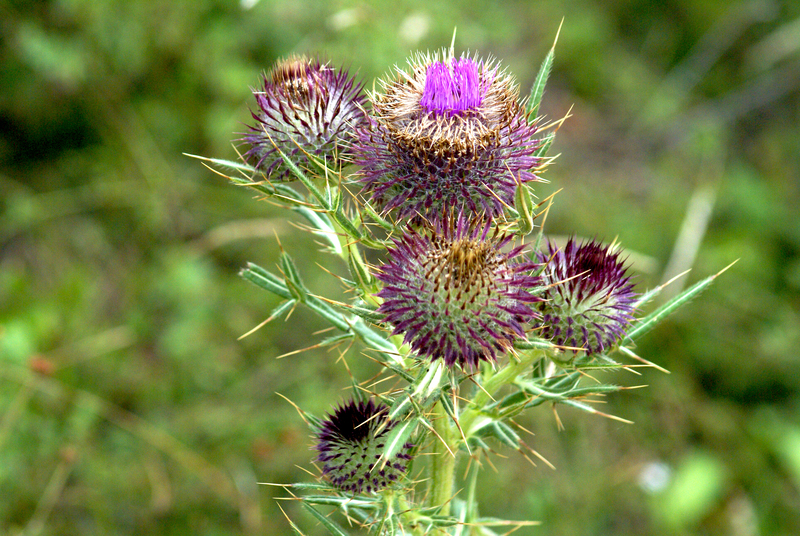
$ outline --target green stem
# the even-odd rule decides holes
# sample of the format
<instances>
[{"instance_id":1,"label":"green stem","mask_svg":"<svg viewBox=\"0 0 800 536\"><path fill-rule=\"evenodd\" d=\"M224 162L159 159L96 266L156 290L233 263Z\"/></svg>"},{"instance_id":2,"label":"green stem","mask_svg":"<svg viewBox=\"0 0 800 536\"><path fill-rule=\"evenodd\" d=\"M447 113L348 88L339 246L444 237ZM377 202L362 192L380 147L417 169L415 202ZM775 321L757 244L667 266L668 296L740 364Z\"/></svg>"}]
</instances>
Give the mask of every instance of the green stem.
<instances>
[{"instance_id":1,"label":"green stem","mask_svg":"<svg viewBox=\"0 0 800 536\"><path fill-rule=\"evenodd\" d=\"M434 438L431 459L431 485L429 500L431 506L441 506L440 515L449 515L450 509L450 502L452 498L456 457L455 456L455 443L458 438L449 417L441 403L437 402L433 409L431 418L434 429L439 437Z\"/></svg>"},{"instance_id":2,"label":"green stem","mask_svg":"<svg viewBox=\"0 0 800 536\"><path fill-rule=\"evenodd\" d=\"M411 535L414 536L424 536L424 529L422 524L418 522L419 516L418 512L408 501L404 493L400 492L396 494L397 511L402 521L403 525L412 530Z\"/></svg>"},{"instance_id":3,"label":"green stem","mask_svg":"<svg viewBox=\"0 0 800 536\"><path fill-rule=\"evenodd\" d=\"M543 355L541 351L528 351L520 353L518 361L513 359L504 367L493 375L485 379L482 385L482 389L479 389L468 406L463 412L459 418L459 422L464 433L469 436L471 428L477 418L482 412L485 405L494 399L491 397L503 386L512 383L526 368Z\"/></svg>"}]
</instances>

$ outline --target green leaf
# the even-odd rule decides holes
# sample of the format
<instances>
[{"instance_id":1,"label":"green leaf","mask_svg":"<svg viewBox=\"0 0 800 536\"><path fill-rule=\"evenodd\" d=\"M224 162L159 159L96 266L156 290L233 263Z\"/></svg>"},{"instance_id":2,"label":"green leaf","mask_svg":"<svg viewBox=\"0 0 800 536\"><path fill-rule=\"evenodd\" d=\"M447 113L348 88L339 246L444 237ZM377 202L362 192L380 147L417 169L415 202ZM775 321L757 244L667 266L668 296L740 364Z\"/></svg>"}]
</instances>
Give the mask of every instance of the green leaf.
<instances>
[{"instance_id":1,"label":"green leaf","mask_svg":"<svg viewBox=\"0 0 800 536\"><path fill-rule=\"evenodd\" d=\"M341 209L339 209L332 213L332 217L347 234L354 239L360 241L364 238L363 233L360 232L356 226L344 213Z\"/></svg>"},{"instance_id":2,"label":"green leaf","mask_svg":"<svg viewBox=\"0 0 800 536\"><path fill-rule=\"evenodd\" d=\"M343 331L351 331L351 324L347 322L339 312L327 303L312 295L307 294L304 299L305 305L339 329Z\"/></svg>"},{"instance_id":3,"label":"green leaf","mask_svg":"<svg viewBox=\"0 0 800 536\"><path fill-rule=\"evenodd\" d=\"M301 301L305 301L301 298L307 293L304 285L294 262L288 253L282 252L280 256L279 262L286 280L287 286L291 291L291 287L287 283L291 283L297 286L303 293L297 298Z\"/></svg>"},{"instance_id":4,"label":"green leaf","mask_svg":"<svg viewBox=\"0 0 800 536\"><path fill-rule=\"evenodd\" d=\"M299 497L302 501L317 505L335 506L343 509L345 506L369 509L377 509L381 507L381 503L376 499L372 499L362 496L354 497L348 496L348 497L325 495L310 495Z\"/></svg>"},{"instance_id":5,"label":"green leaf","mask_svg":"<svg viewBox=\"0 0 800 536\"><path fill-rule=\"evenodd\" d=\"M700 281L640 320L627 332L625 341L634 341L654 328L658 323L669 315L688 303L708 288L715 279L730 267L733 263L721 271Z\"/></svg>"},{"instance_id":6,"label":"green leaf","mask_svg":"<svg viewBox=\"0 0 800 536\"><path fill-rule=\"evenodd\" d=\"M556 134L554 131L553 131L546 134L546 135L539 139L539 146L535 150L533 154L534 158L544 158L553 142Z\"/></svg>"},{"instance_id":7,"label":"green leaf","mask_svg":"<svg viewBox=\"0 0 800 536\"><path fill-rule=\"evenodd\" d=\"M514 199L514 206L518 214L517 224L520 232L523 236L529 234L534 228L534 216L532 211L534 206L529 187L523 183L518 183L516 189Z\"/></svg>"},{"instance_id":8,"label":"green leaf","mask_svg":"<svg viewBox=\"0 0 800 536\"><path fill-rule=\"evenodd\" d=\"M356 315L363 319L373 323L377 323L382 322L385 318L385 314L377 313L375 308L373 309L352 305L339 308L343 311L346 311Z\"/></svg>"},{"instance_id":9,"label":"green leaf","mask_svg":"<svg viewBox=\"0 0 800 536\"><path fill-rule=\"evenodd\" d=\"M363 341L373 349L381 352L387 362L392 362L400 368L404 367L403 358L397 353L397 349L394 344L368 326L359 318L352 323L351 328Z\"/></svg>"},{"instance_id":10,"label":"green leaf","mask_svg":"<svg viewBox=\"0 0 800 536\"><path fill-rule=\"evenodd\" d=\"M517 340L514 344L515 348L523 350L528 349L552 349L556 346L551 342L547 340L533 337L532 339L530 336L525 340Z\"/></svg>"},{"instance_id":11,"label":"green leaf","mask_svg":"<svg viewBox=\"0 0 800 536\"><path fill-rule=\"evenodd\" d=\"M395 231L395 227L376 212L374 208L366 201L363 206L364 212L375 222L381 227L385 230L391 233Z\"/></svg>"},{"instance_id":12,"label":"green leaf","mask_svg":"<svg viewBox=\"0 0 800 536\"><path fill-rule=\"evenodd\" d=\"M330 485L322 483L301 482L301 483L282 484L281 487L290 488L300 490L318 490L329 491L333 489Z\"/></svg>"},{"instance_id":13,"label":"green leaf","mask_svg":"<svg viewBox=\"0 0 800 536\"><path fill-rule=\"evenodd\" d=\"M270 315L269 318L270 319L278 318L291 309L296 305L297 301L293 299L291 299L282 303L275 308Z\"/></svg>"},{"instance_id":14,"label":"green leaf","mask_svg":"<svg viewBox=\"0 0 800 536\"><path fill-rule=\"evenodd\" d=\"M354 334L351 332L346 333L328 337L326 338L319 343L319 346L329 346L335 345L344 341L350 340L354 338Z\"/></svg>"},{"instance_id":15,"label":"green leaf","mask_svg":"<svg viewBox=\"0 0 800 536\"><path fill-rule=\"evenodd\" d=\"M415 430L420 420L415 417L396 425L389 433L387 437L382 455L383 459L388 462L403 449L408 440Z\"/></svg>"},{"instance_id":16,"label":"green leaf","mask_svg":"<svg viewBox=\"0 0 800 536\"><path fill-rule=\"evenodd\" d=\"M396 397L387 415L389 419L398 420L405 416L409 412L410 412L413 406L411 397L406 391L404 393Z\"/></svg>"},{"instance_id":17,"label":"green leaf","mask_svg":"<svg viewBox=\"0 0 800 536\"><path fill-rule=\"evenodd\" d=\"M252 173L256 173L258 169L243 162L214 158L200 156L187 153L182 153L186 156L208 162L220 167L241 171L246 171Z\"/></svg>"},{"instance_id":18,"label":"green leaf","mask_svg":"<svg viewBox=\"0 0 800 536\"><path fill-rule=\"evenodd\" d=\"M474 452L480 449L488 451L491 450L489 446L480 436L472 435L467 438L467 442L471 451Z\"/></svg>"},{"instance_id":19,"label":"green leaf","mask_svg":"<svg viewBox=\"0 0 800 536\"><path fill-rule=\"evenodd\" d=\"M329 532L331 534L335 536L348 536L348 534L336 523L326 517L307 502L303 502L303 506L317 518L320 522Z\"/></svg>"},{"instance_id":20,"label":"green leaf","mask_svg":"<svg viewBox=\"0 0 800 536\"><path fill-rule=\"evenodd\" d=\"M490 435L507 446L515 450L519 450L521 438L509 425L502 421L495 421L489 428L491 431Z\"/></svg>"},{"instance_id":21,"label":"green leaf","mask_svg":"<svg viewBox=\"0 0 800 536\"><path fill-rule=\"evenodd\" d=\"M554 53L556 44L561 27L560 26L553 44L540 67L539 71L533 84L527 106L527 112L529 121L534 122L538 116L539 108L552 67L554 59Z\"/></svg>"},{"instance_id":22,"label":"green leaf","mask_svg":"<svg viewBox=\"0 0 800 536\"><path fill-rule=\"evenodd\" d=\"M288 300L292 300L293 296L283 280L264 269L252 263L248 263L247 268L240 271L240 276L254 284Z\"/></svg>"},{"instance_id":23,"label":"green leaf","mask_svg":"<svg viewBox=\"0 0 800 536\"><path fill-rule=\"evenodd\" d=\"M319 203L321 207L328 211L332 210L333 207L328 196L321 192L310 178L297 166L293 160L284 153L279 147L275 146L276 150L295 177L307 188L309 192Z\"/></svg>"}]
</instances>

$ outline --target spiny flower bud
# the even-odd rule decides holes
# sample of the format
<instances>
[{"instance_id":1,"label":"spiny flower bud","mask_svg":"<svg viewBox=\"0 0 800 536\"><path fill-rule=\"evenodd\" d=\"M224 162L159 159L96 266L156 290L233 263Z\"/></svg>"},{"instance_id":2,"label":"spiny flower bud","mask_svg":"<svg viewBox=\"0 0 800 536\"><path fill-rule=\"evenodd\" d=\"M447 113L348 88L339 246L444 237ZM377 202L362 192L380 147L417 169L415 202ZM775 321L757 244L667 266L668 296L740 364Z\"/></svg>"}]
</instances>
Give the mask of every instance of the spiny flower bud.
<instances>
[{"instance_id":1,"label":"spiny flower bud","mask_svg":"<svg viewBox=\"0 0 800 536\"><path fill-rule=\"evenodd\" d=\"M346 71L335 69L326 64L300 56L292 56L277 63L263 79L263 89L253 91L259 108L251 113L256 122L241 140L250 146L245 155L269 180L292 180L293 176L276 149L278 148L302 169L309 163L306 153L322 158L333 158L349 144L354 127L365 121L363 106L362 86L349 77Z\"/></svg>"},{"instance_id":2,"label":"spiny flower bud","mask_svg":"<svg viewBox=\"0 0 800 536\"><path fill-rule=\"evenodd\" d=\"M426 54L409 60L410 71L397 69L396 76L382 82L384 92L370 95L373 112L365 126L358 128L353 151L355 162L362 166L361 177L365 193L376 206L385 212L396 210L398 219L409 219L416 223L435 217L450 209L460 212L484 213L490 218L502 213L504 205L512 205L516 184L539 180L533 173L541 161L534 154L540 142L534 137L538 127L530 124L518 99L518 88L511 77L491 62L463 56L457 59L444 54L444 59Z\"/></svg>"},{"instance_id":3,"label":"spiny flower bud","mask_svg":"<svg viewBox=\"0 0 800 536\"><path fill-rule=\"evenodd\" d=\"M560 345L585 349L587 354L601 353L609 349L624 336L625 330L633 318L635 295L623 262L619 258L619 254L593 240L578 244L571 237L563 249L559 249L553 243L548 243L548 251L539 253L539 259L546 264L542 276L542 283L549 286L542 296L546 299L537 305L542 315L540 336Z\"/></svg>"},{"instance_id":4,"label":"spiny flower bud","mask_svg":"<svg viewBox=\"0 0 800 536\"><path fill-rule=\"evenodd\" d=\"M316 449L319 453L316 459L323 463L323 473L337 489L358 494L364 492L370 493L377 492L397 482L405 471L408 461L412 457L407 453L414 446L407 442L401 451L388 461L382 460L382 454L389 431L397 424L388 418L388 407L381 403L375 404L372 400L359 402L352 400L336 408L323 423L318 435L318 442Z\"/></svg>"},{"instance_id":5,"label":"spiny flower bud","mask_svg":"<svg viewBox=\"0 0 800 536\"><path fill-rule=\"evenodd\" d=\"M457 364L464 369L476 367L481 360L492 361L501 353L509 352L515 339L525 337L523 326L538 315L529 305L540 300L531 292L540 282L530 272L538 265L521 259L522 245L507 252L502 250L512 239L511 235L500 234L496 229L490 237L490 222L477 218L469 221L463 216L446 215L434 224L428 224L419 232L410 227L388 250L390 261L382 266L377 277L386 285L377 295L384 300L378 310L394 328L393 334L404 334L404 340L418 354L433 360L442 358L449 367Z\"/></svg>"}]
</instances>

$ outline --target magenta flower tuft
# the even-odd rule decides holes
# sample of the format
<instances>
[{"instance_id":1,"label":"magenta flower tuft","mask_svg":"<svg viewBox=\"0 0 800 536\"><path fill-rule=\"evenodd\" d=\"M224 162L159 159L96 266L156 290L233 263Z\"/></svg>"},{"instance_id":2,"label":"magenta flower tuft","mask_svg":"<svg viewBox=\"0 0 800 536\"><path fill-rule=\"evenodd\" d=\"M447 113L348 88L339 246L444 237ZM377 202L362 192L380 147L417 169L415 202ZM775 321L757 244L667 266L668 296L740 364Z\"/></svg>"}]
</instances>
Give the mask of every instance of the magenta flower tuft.
<instances>
[{"instance_id":1,"label":"magenta flower tuft","mask_svg":"<svg viewBox=\"0 0 800 536\"><path fill-rule=\"evenodd\" d=\"M404 472L411 457L407 452L414 446L407 442L401 451L385 463L381 460L386 438L390 430L397 424L387 418L389 408L382 403L376 404L371 400L359 402L352 400L336 408L323 423L318 435L316 449L319 453L316 459L323 463L323 473L338 490L357 493L372 493L377 492L399 481Z\"/></svg>"},{"instance_id":2,"label":"magenta flower tuft","mask_svg":"<svg viewBox=\"0 0 800 536\"><path fill-rule=\"evenodd\" d=\"M439 59L438 55L419 55L410 61L409 72L399 69L395 77L382 82L384 92L370 95L373 111L366 124L357 128L357 138L353 146L354 161L362 167L360 172L365 194L374 205L384 212L396 211L398 219L421 223L423 219L432 219L447 211L483 213L490 218L502 214L504 206L512 204L515 189L518 183L540 180L534 173L542 161L534 154L539 145L536 126L531 124L518 99L518 89L512 78L491 62L469 57Z\"/></svg>"},{"instance_id":3,"label":"magenta flower tuft","mask_svg":"<svg viewBox=\"0 0 800 536\"><path fill-rule=\"evenodd\" d=\"M481 88L480 79L479 64L467 57L452 61L452 64L436 61L427 68L425 83L420 101L420 105L427 111L440 115L458 115L470 110L474 110L480 106L485 88Z\"/></svg>"},{"instance_id":4,"label":"magenta flower tuft","mask_svg":"<svg viewBox=\"0 0 800 536\"><path fill-rule=\"evenodd\" d=\"M244 157L254 164L268 179L277 181L292 180L293 176L275 148L279 148L301 168L308 166L307 153L330 161L344 151L352 141L352 135L355 127L365 122L366 116L363 110L364 98L361 94L362 85L355 83L346 72L304 57L292 56L279 62L263 79L263 89L253 90L259 109L251 114L256 122L241 140L250 146Z\"/></svg>"},{"instance_id":5,"label":"magenta flower tuft","mask_svg":"<svg viewBox=\"0 0 800 536\"><path fill-rule=\"evenodd\" d=\"M468 220L462 216L446 216L434 224L427 224L420 232L410 228L388 249L390 261L382 266L377 276L385 285L377 295L384 300L378 310L393 327L393 334L404 334L404 339L418 355L432 359L443 359L448 366L458 365L464 369L476 367L480 361L494 361L499 353L509 352L515 339L526 337L523 326L539 316L530 305L540 300L533 292L540 282L531 272L538 265L521 259L522 246L507 251L502 250L512 239L511 235L501 234L496 230L490 235L490 222L480 219Z\"/></svg>"},{"instance_id":6,"label":"magenta flower tuft","mask_svg":"<svg viewBox=\"0 0 800 536\"><path fill-rule=\"evenodd\" d=\"M607 351L625 335L625 330L632 321L636 295L619 254L593 240L579 244L571 238L562 250L549 242L547 252L539 252L539 259L547 263L542 274L542 283L549 286L542 296L546 299L537 305L542 314L541 335L559 345L585 349L588 355Z\"/></svg>"}]
</instances>

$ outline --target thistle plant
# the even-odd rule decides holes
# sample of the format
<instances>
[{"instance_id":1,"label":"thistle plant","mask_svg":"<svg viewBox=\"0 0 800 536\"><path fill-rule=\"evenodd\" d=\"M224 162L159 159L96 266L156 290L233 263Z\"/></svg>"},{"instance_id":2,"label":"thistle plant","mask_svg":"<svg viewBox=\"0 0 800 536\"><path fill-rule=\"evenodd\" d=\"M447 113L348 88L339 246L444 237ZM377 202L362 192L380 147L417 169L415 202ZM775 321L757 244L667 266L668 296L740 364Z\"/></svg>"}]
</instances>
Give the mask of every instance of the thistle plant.
<instances>
[{"instance_id":1,"label":"thistle plant","mask_svg":"<svg viewBox=\"0 0 800 536\"><path fill-rule=\"evenodd\" d=\"M277 318L305 305L339 332L319 342L319 347L360 340L361 358L380 362L386 382L353 378L353 390L341 400L331 400L326 416L299 411L308 426L313 481L282 485L333 535L342 535L358 525L373 534L496 534L530 522L484 516L475 500L480 462L498 444L547 459L522 441L513 418L540 405L568 405L597 416L590 399L619 391L620 386L585 381L587 369L612 371L650 362L634 353L636 341L669 314L707 288L718 274L707 278L650 312L643 309L663 289L636 290L625 255L616 245L571 238L565 245L547 238L541 225L553 204L552 197L536 202L533 187L552 160L547 154L561 121L545 123L538 111L555 52L549 50L528 97L522 100L513 78L494 61L449 51L414 54L405 70L398 68L379 83L380 89L366 95L346 71L300 56L278 62L255 91L255 122L238 142L246 147L241 162L203 158L221 170L233 170L228 179L295 213L325 244L319 262L347 269L351 300L345 303L309 292L289 252L281 253L277 272L249 263L240 275L283 301L268 317ZM463 462L469 468L462 483L457 466ZM371 249L372 264L365 261L365 249ZM382 392L378 386L390 383L396 386Z\"/></svg>"}]
</instances>

